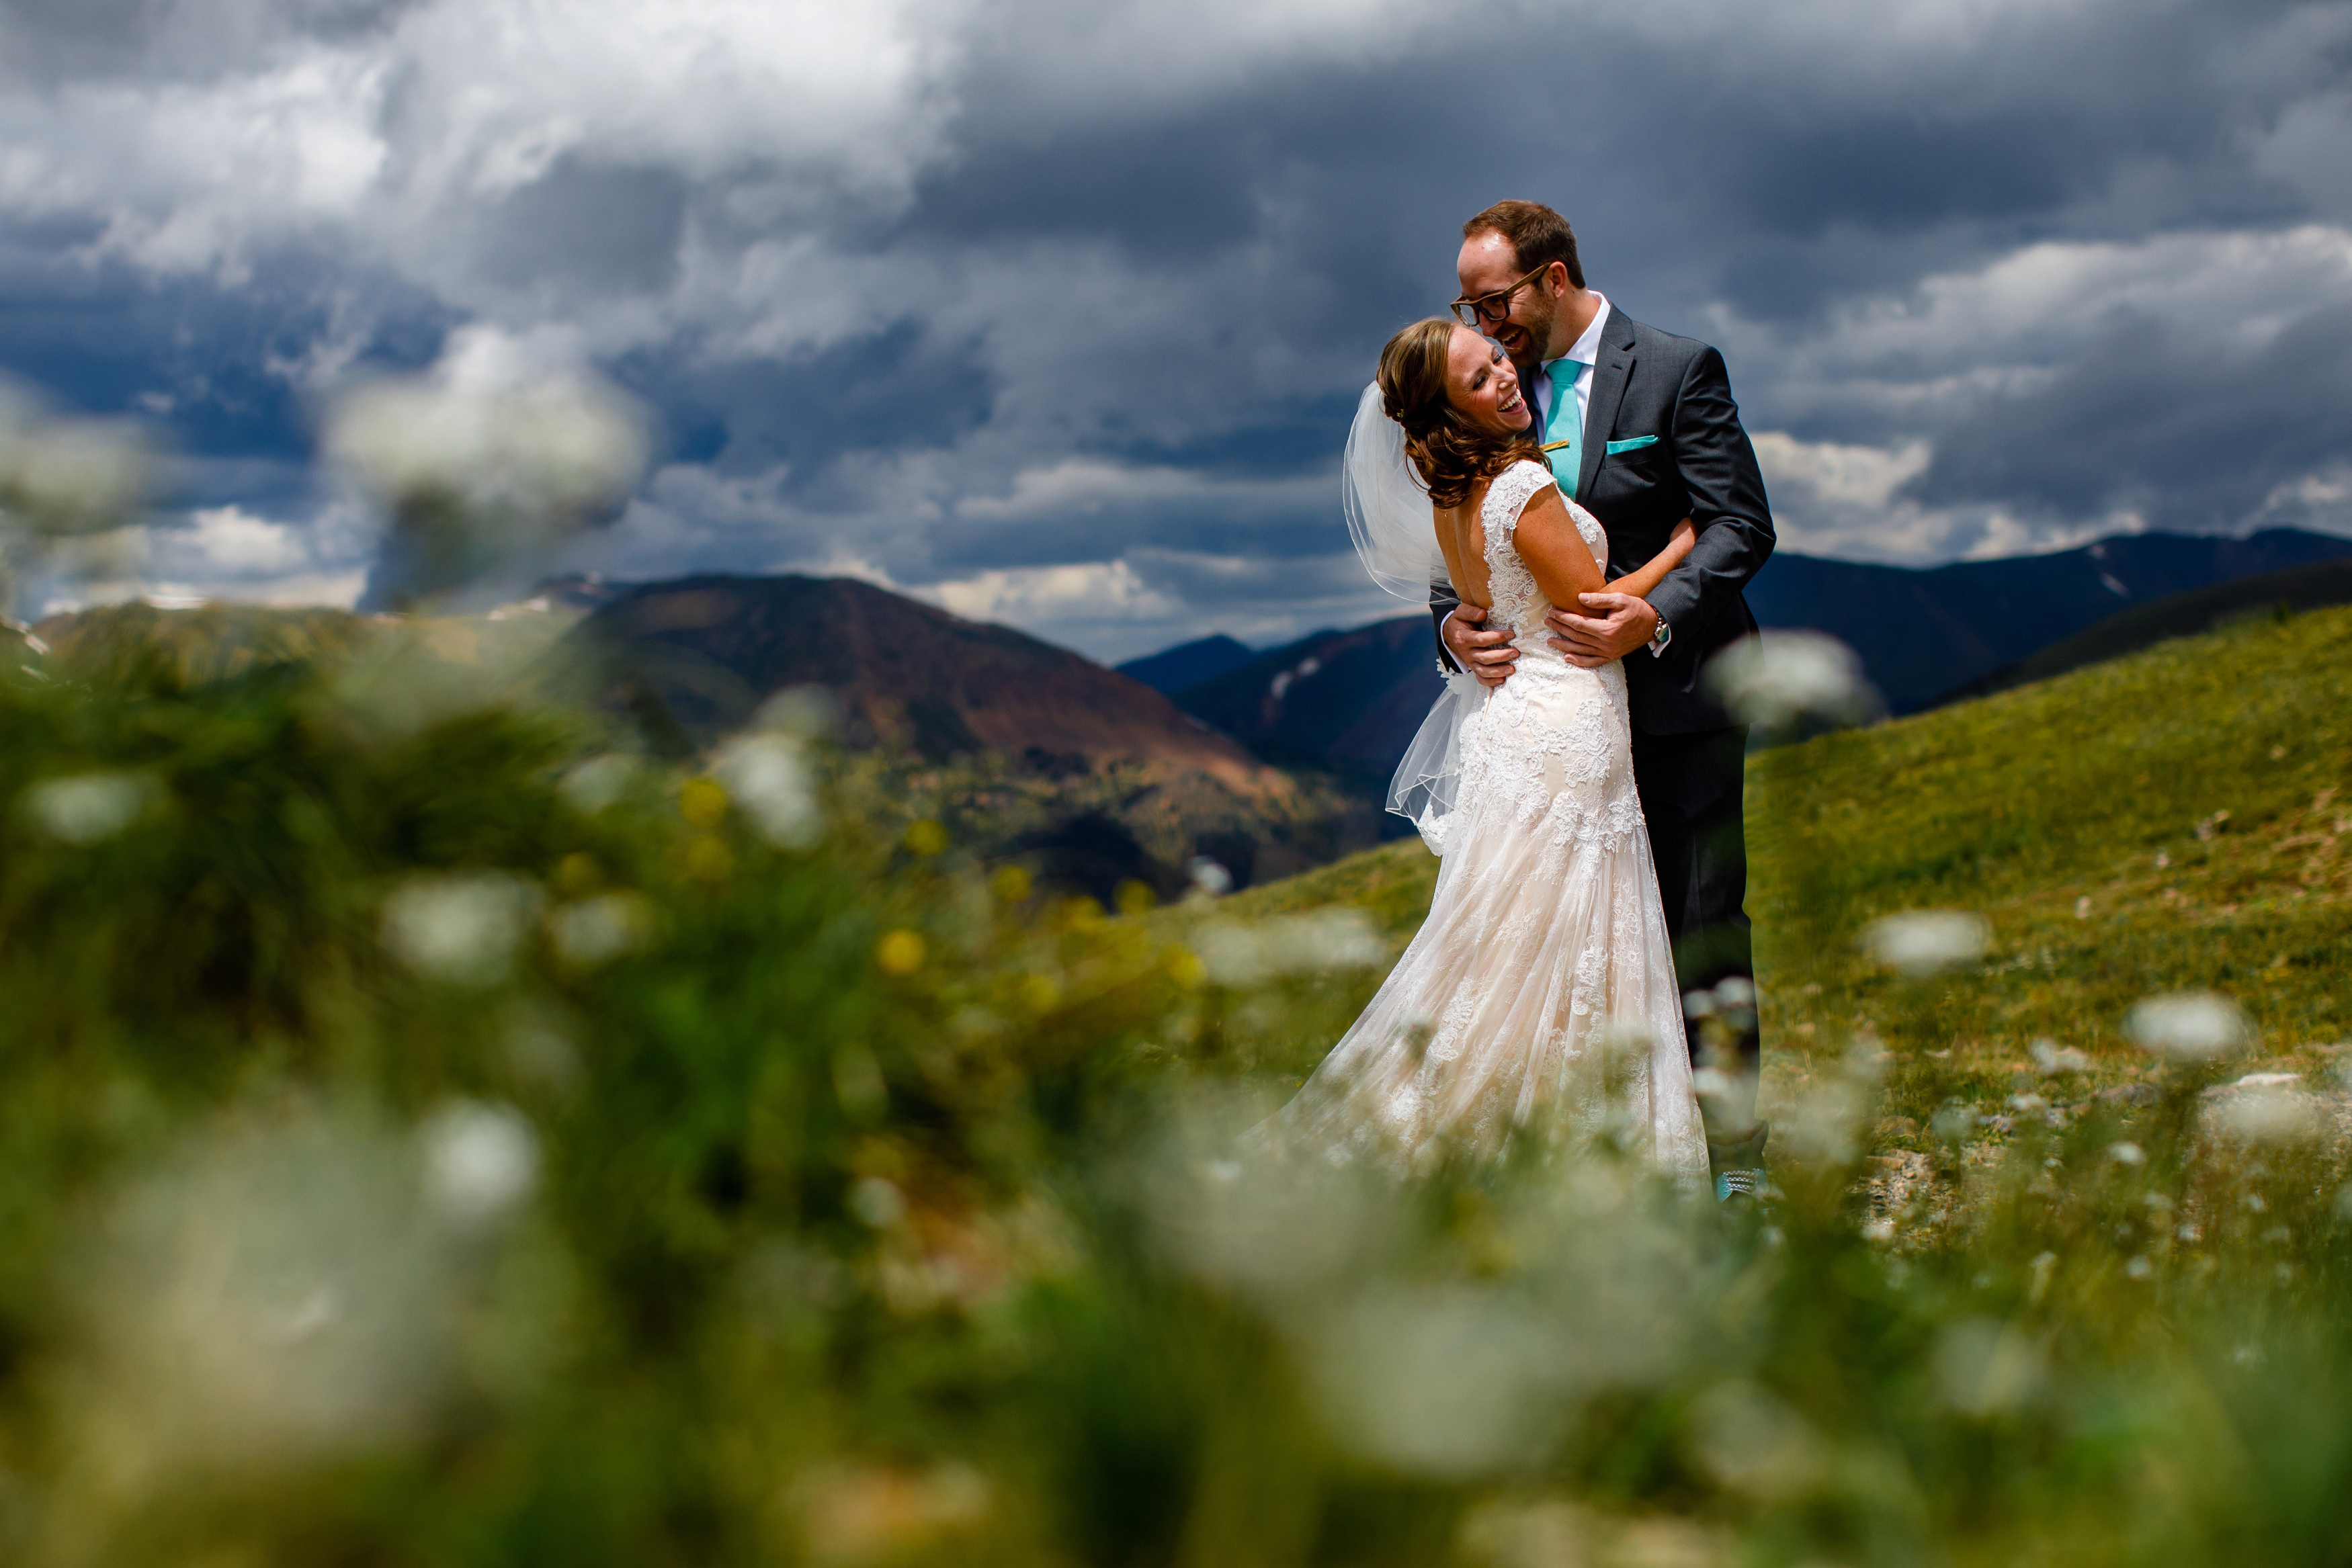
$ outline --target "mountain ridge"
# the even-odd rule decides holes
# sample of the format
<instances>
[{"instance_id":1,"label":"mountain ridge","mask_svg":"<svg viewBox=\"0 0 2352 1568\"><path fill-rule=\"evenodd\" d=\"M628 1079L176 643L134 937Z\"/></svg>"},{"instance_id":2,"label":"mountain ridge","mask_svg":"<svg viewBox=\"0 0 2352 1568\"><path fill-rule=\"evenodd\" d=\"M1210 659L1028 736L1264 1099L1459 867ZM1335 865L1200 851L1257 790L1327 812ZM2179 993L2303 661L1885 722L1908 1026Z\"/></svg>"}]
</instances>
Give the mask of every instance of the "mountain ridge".
<instances>
[{"instance_id":1,"label":"mountain ridge","mask_svg":"<svg viewBox=\"0 0 2352 1568\"><path fill-rule=\"evenodd\" d=\"M2068 551L1916 569L1776 553L1748 588L1748 602L1766 630L1818 630L1848 643L1897 715L1925 711L1973 691L1973 685L2112 617L2259 574L2352 559L2352 539L2278 528L2242 538L2158 534L2117 536ZM1439 687L1435 645L1427 614L1416 612L1365 626L1311 633L1172 695L1178 706L1268 758L1294 767L1325 768L1367 792L1384 781Z\"/></svg>"},{"instance_id":2,"label":"mountain ridge","mask_svg":"<svg viewBox=\"0 0 2352 1568\"><path fill-rule=\"evenodd\" d=\"M609 674L616 659L628 674L661 684L670 716L699 746L750 721L761 700L790 685L824 685L839 698L853 744L898 743L933 758L989 749L1032 757L1039 767L1122 757L1196 766L1231 784L1242 784L1260 765L1237 744L1192 723L1159 693L1083 657L1012 628L973 622L856 580L705 573L623 588L575 624L563 644L596 679Z\"/></svg>"},{"instance_id":3,"label":"mountain ridge","mask_svg":"<svg viewBox=\"0 0 2352 1568\"><path fill-rule=\"evenodd\" d=\"M1168 695L1256 659L1259 652L1226 634L1217 633L1112 666L1118 672Z\"/></svg>"},{"instance_id":4,"label":"mountain ridge","mask_svg":"<svg viewBox=\"0 0 2352 1568\"><path fill-rule=\"evenodd\" d=\"M2225 581L2352 556L2352 539L2281 528L2239 538L2158 533L2112 536L2069 550L1911 569L1781 553L1769 560L1747 591L1749 606L1764 627L1823 631L1853 647L1895 713L1912 713L1936 706L1948 694L2121 612Z\"/></svg>"},{"instance_id":5,"label":"mountain ridge","mask_svg":"<svg viewBox=\"0 0 2352 1568\"><path fill-rule=\"evenodd\" d=\"M2321 561L2210 585L2118 612L2074 635L1946 694L1937 706L1993 695L2132 654L2160 643L2211 632L2237 621L2267 613L2286 614L2352 602L2352 559Z\"/></svg>"}]
</instances>

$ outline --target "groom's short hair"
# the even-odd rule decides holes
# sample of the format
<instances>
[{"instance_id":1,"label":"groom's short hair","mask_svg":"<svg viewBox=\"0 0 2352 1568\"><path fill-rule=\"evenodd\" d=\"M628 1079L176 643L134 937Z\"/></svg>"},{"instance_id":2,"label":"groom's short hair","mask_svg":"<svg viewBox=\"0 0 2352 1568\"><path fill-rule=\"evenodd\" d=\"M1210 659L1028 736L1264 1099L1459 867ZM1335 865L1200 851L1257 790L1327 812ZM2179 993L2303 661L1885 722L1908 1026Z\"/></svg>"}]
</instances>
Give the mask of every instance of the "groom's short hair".
<instances>
[{"instance_id":1,"label":"groom's short hair","mask_svg":"<svg viewBox=\"0 0 2352 1568\"><path fill-rule=\"evenodd\" d=\"M1466 240L1486 232L1500 235L1512 246L1519 268L1529 271L1556 260L1564 263L1570 282L1580 290L1586 286L1572 228L1561 214L1540 203L1507 199L1491 205L1468 220L1463 226L1463 237Z\"/></svg>"}]
</instances>

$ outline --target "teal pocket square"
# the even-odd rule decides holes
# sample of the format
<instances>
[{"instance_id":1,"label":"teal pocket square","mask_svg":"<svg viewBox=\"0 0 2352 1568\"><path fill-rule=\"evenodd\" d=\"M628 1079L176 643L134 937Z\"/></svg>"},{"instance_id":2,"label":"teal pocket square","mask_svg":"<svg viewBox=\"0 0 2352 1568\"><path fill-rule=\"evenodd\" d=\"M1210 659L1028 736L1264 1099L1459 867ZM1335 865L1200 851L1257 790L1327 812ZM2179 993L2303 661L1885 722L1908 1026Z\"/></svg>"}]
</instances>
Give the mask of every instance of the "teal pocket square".
<instances>
[{"instance_id":1,"label":"teal pocket square","mask_svg":"<svg viewBox=\"0 0 2352 1568\"><path fill-rule=\"evenodd\" d=\"M1654 434L1625 440L1609 442L1606 445L1606 455L1613 455L1654 445L1659 439Z\"/></svg>"}]
</instances>

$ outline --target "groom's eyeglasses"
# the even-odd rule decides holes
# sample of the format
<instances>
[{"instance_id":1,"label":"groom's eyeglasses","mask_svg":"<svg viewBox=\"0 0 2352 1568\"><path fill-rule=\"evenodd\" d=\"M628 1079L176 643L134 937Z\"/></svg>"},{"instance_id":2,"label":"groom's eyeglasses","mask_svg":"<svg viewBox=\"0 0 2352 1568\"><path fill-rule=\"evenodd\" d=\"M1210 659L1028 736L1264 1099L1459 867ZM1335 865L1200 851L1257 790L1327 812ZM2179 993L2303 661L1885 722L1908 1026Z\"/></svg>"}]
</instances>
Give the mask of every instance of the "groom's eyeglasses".
<instances>
[{"instance_id":1,"label":"groom's eyeglasses","mask_svg":"<svg viewBox=\"0 0 2352 1568\"><path fill-rule=\"evenodd\" d=\"M1475 329L1484 321L1500 323L1508 317L1512 298L1517 291L1545 272L1551 264L1546 261L1507 287L1475 298L1458 298L1452 303L1453 313L1463 325Z\"/></svg>"}]
</instances>

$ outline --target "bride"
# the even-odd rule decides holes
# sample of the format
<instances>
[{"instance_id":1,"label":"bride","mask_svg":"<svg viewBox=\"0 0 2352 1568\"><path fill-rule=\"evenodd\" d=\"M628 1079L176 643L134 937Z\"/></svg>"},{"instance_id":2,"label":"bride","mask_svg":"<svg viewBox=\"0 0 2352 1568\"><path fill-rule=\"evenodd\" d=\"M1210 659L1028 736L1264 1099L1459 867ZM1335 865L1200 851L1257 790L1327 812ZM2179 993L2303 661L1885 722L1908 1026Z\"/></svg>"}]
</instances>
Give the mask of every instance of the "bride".
<instances>
[{"instance_id":1,"label":"bride","mask_svg":"<svg viewBox=\"0 0 2352 1568\"><path fill-rule=\"evenodd\" d=\"M1412 1166L1445 1145L1493 1151L1522 1127L1630 1128L1659 1172L1698 1187L1709 1170L1663 906L1634 781L1624 673L1618 664L1579 669L1549 643L1545 613L1587 591L1644 594L1692 549L1689 520L1641 571L1604 583L1607 542L1598 521L1561 497L1536 443L1515 370L1499 346L1451 320L1428 319L1388 342L1350 435L1345 473L1349 521L1360 553L1381 586L1422 603L1439 561L1464 599L1489 609L1488 626L1514 629L1520 655L1512 680L1492 690L1454 675L1401 766L1390 801L1444 858L1428 918L1370 1004L1267 1131L1287 1145Z\"/></svg>"}]
</instances>

